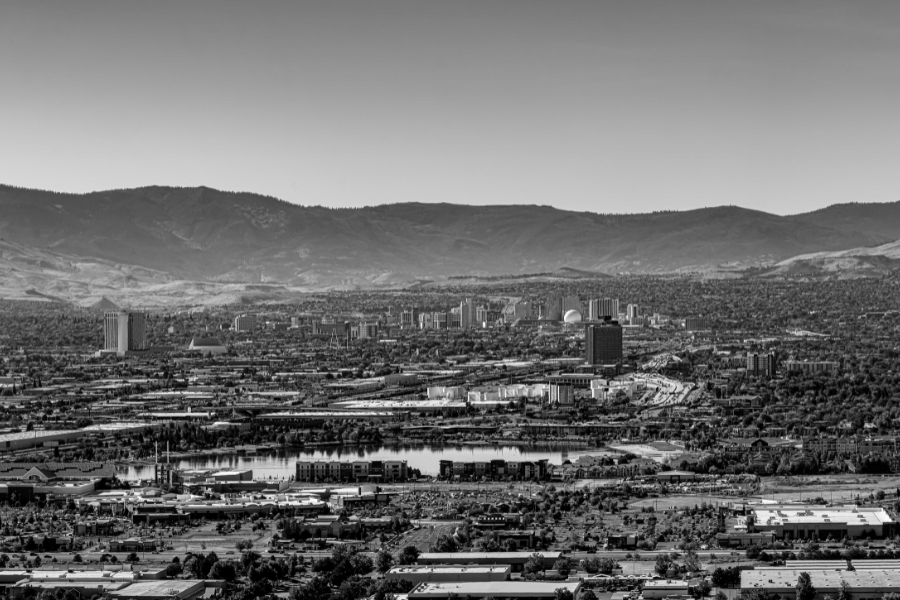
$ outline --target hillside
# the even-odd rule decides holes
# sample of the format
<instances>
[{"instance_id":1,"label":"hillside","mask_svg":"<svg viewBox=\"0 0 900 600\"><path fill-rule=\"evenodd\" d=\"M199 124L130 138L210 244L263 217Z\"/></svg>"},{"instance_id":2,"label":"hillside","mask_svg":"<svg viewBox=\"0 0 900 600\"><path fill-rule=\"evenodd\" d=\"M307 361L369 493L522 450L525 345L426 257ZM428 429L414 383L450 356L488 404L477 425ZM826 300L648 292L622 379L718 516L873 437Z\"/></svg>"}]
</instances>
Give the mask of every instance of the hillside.
<instances>
[{"instance_id":1,"label":"hillside","mask_svg":"<svg viewBox=\"0 0 900 600\"><path fill-rule=\"evenodd\" d=\"M830 252L818 252L801 255L778 262L765 274L769 276L788 276L850 278L880 276L900 271L900 240L872 247L862 247Z\"/></svg>"},{"instance_id":2,"label":"hillside","mask_svg":"<svg viewBox=\"0 0 900 600\"><path fill-rule=\"evenodd\" d=\"M785 217L734 207L635 215L605 215L564 211L544 206L480 206L408 203L353 209L334 209L300 206L256 194L223 192L207 188L151 187L76 195L0 186L0 207L5 217L0 225L0 238L73 256L88 257L160 271L179 279L230 282L274 282L318 287L393 284L420 278L466 274L483 275L547 272L565 268L607 273L714 269L722 264L743 265L770 263L805 253L879 244L900 238L900 219L890 218L900 210L900 203L830 208L805 215Z\"/></svg>"}]
</instances>

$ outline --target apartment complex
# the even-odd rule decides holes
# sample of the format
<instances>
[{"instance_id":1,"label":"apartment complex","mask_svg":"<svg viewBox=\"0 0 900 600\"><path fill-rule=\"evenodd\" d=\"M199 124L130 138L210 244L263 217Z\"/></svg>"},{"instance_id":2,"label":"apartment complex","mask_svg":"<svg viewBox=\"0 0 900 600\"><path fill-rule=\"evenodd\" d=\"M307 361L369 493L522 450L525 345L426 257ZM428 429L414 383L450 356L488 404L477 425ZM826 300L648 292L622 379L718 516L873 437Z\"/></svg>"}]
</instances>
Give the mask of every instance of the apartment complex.
<instances>
[{"instance_id":1,"label":"apartment complex","mask_svg":"<svg viewBox=\"0 0 900 600\"><path fill-rule=\"evenodd\" d=\"M406 461L297 461L296 466L296 480L308 482L323 482L327 481L340 482L398 481L405 481L409 473Z\"/></svg>"},{"instance_id":2,"label":"apartment complex","mask_svg":"<svg viewBox=\"0 0 900 600\"><path fill-rule=\"evenodd\" d=\"M476 480L485 478L490 479L498 479L529 480L533 479L542 480L549 475L548 460L544 459L533 461L509 461L498 459L489 461L464 461L441 460L439 464L439 476L448 479L452 478Z\"/></svg>"}]
</instances>

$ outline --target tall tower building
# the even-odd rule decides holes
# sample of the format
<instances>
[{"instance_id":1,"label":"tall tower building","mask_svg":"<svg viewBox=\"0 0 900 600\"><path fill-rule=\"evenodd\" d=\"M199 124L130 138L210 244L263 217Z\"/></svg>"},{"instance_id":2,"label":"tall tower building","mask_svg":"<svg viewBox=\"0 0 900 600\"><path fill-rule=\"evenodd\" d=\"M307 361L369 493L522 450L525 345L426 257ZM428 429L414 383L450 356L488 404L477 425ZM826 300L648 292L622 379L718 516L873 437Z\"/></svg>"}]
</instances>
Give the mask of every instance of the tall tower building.
<instances>
[{"instance_id":1,"label":"tall tower building","mask_svg":"<svg viewBox=\"0 0 900 600\"><path fill-rule=\"evenodd\" d=\"M768 353L756 353L748 354L747 359L747 374L756 377L774 377L776 373L776 356L774 352Z\"/></svg>"},{"instance_id":2,"label":"tall tower building","mask_svg":"<svg viewBox=\"0 0 900 600\"><path fill-rule=\"evenodd\" d=\"M585 341L586 355L586 362L591 365L615 364L621 361L623 357L623 343L622 328L617 321L610 320L598 325L589 325L586 329Z\"/></svg>"},{"instance_id":3,"label":"tall tower building","mask_svg":"<svg viewBox=\"0 0 900 600\"><path fill-rule=\"evenodd\" d=\"M118 350L118 331L119 311L106 311L104 318L104 341L103 350Z\"/></svg>"},{"instance_id":4,"label":"tall tower building","mask_svg":"<svg viewBox=\"0 0 900 600\"><path fill-rule=\"evenodd\" d=\"M639 316L639 306L636 304L629 304L627 307L627 318L630 323L634 323Z\"/></svg>"},{"instance_id":5,"label":"tall tower building","mask_svg":"<svg viewBox=\"0 0 900 600\"><path fill-rule=\"evenodd\" d=\"M588 301L587 306L588 310L587 319L593 321L600 320L599 314L600 308L600 299L593 299Z\"/></svg>"},{"instance_id":6,"label":"tall tower building","mask_svg":"<svg viewBox=\"0 0 900 600\"><path fill-rule=\"evenodd\" d=\"M542 319L549 320L562 320L563 314L563 299L561 295L557 294L551 294L545 299L544 310L541 316Z\"/></svg>"},{"instance_id":7,"label":"tall tower building","mask_svg":"<svg viewBox=\"0 0 900 600\"><path fill-rule=\"evenodd\" d=\"M146 343L145 337L146 331L146 313L123 311L112 311L105 313L104 322L104 350L116 350L118 354L145 349Z\"/></svg>"},{"instance_id":8,"label":"tall tower building","mask_svg":"<svg viewBox=\"0 0 900 600\"><path fill-rule=\"evenodd\" d=\"M619 303L618 299L605 298L599 301L599 310L596 318L590 320L602 320L606 318L617 321L619 312Z\"/></svg>"},{"instance_id":9,"label":"tall tower building","mask_svg":"<svg viewBox=\"0 0 900 600\"><path fill-rule=\"evenodd\" d=\"M468 298L460 304L460 328L464 329L468 329L473 326L475 319L475 308L473 305L471 298Z\"/></svg>"},{"instance_id":10,"label":"tall tower building","mask_svg":"<svg viewBox=\"0 0 900 600\"><path fill-rule=\"evenodd\" d=\"M583 308L579 296L567 296L562 299L561 313L563 316L570 310L577 310L578 312L583 314Z\"/></svg>"}]
</instances>

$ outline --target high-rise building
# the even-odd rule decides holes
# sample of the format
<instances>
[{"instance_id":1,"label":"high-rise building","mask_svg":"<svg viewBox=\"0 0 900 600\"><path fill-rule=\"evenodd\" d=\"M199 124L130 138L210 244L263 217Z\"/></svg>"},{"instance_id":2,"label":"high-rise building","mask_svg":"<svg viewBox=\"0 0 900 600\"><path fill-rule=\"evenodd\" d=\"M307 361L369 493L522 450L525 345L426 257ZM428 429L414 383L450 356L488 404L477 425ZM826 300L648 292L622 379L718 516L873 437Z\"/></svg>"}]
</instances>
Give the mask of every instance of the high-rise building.
<instances>
[{"instance_id":1,"label":"high-rise building","mask_svg":"<svg viewBox=\"0 0 900 600\"><path fill-rule=\"evenodd\" d=\"M103 350L118 350L118 327L119 311L106 311L104 318L104 341Z\"/></svg>"},{"instance_id":2,"label":"high-rise building","mask_svg":"<svg viewBox=\"0 0 900 600\"><path fill-rule=\"evenodd\" d=\"M596 315L589 315L589 319L593 321L601 321L607 318L614 320L618 320L619 308L619 303L618 299L606 298L598 301L598 307Z\"/></svg>"},{"instance_id":3,"label":"high-rise building","mask_svg":"<svg viewBox=\"0 0 900 600\"><path fill-rule=\"evenodd\" d=\"M557 405L560 407L573 407L575 403L575 396L574 387L571 385L551 384L549 391L550 392L549 399L551 405Z\"/></svg>"},{"instance_id":4,"label":"high-rise building","mask_svg":"<svg viewBox=\"0 0 900 600\"><path fill-rule=\"evenodd\" d=\"M116 350L120 355L130 351L137 351L145 349L146 343L145 339L146 321L146 313L123 311L110 311L105 313L104 324L104 350Z\"/></svg>"},{"instance_id":5,"label":"high-rise building","mask_svg":"<svg viewBox=\"0 0 900 600\"><path fill-rule=\"evenodd\" d=\"M776 372L776 356L774 352L768 353L749 353L747 357L747 374L756 377L774 377Z\"/></svg>"},{"instance_id":6,"label":"high-rise building","mask_svg":"<svg viewBox=\"0 0 900 600\"><path fill-rule=\"evenodd\" d=\"M564 313L562 309L563 305L563 297L558 294L551 294L546 298L541 318L545 320L554 320L561 321Z\"/></svg>"},{"instance_id":7,"label":"high-rise building","mask_svg":"<svg viewBox=\"0 0 900 600\"><path fill-rule=\"evenodd\" d=\"M400 315L400 324L401 328L406 329L410 329L414 328L416 321L416 317L417 311L414 309L410 309L406 310L403 310Z\"/></svg>"},{"instance_id":8,"label":"high-rise building","mask_svg":"<svg viewBox=\"0 0 900 600\"><path fill-rule=\"evenodd\" d=\"M627 307L627 318L630 323L634 323L640 315L639 305L635 304L629 304Z\"/></svg>"},{"instance_id":9,"label":"high-rise building","mask_svg":"<svg viewBox=\"0 0 900 600\"><path fill-rule=\"evenodd\" d=\"M601 320L598 318L600 307L600 299L592 299L587 302L587 319L592 321Z\"/></svg>"},{"instance_id":10,"label":"high-rise building","mask_svg":"<svg viewBox=\"0 0 900 600\"><path fill-rule=\"evenodd\" d=\"M591 365L599 365L614 364L620 362L623 357L623 343L622 328L617 321L609 320L601 324L589 325L586 329L585 341L586 355L586 362Z\"/></svg>"},{"instance_id":11,"label":"high-rise building","mask_svg":"<svg viewBox=\"0 0 900 600\"><path fill-rule=\"evenodd\" d=\"M468 298L462 302L461 301L459 315L460 313L460 328L467 329L473 327L475 320L475 308L470 298Z\"/></svg>"},{"instance_id":12,"label":"high-rise building","mask_svg":"<svg viewBox=\"0 0 900 600\"><path fill-rule=\"evenodd\" d=\"M240 315L234 318L232 330L239 333L251 331L256 328L257 323L257 319L255 315Z\"/></svg>"},{"instance_id":13,"label":"high-rise building","mask_svg":"<svg viewBox=\"0 0 900 600\"><path fill-rule=\"evenodd\" d=\"M563 316L570 310L576 310L583 315L583 309L582 304L578 296L567 296L562 299L561 313Z\"/></svg>"},{"instance_id":14,"label":"high-rise building","mask_svg":"<svg viewBox=\"0 0 900 600\"><path fill-rule=\"evenodd\" d=\"M370 339L377 338L378 336L379 325L377 321L372 321L370 322L360 322L356 325L357 339Z\"/></svg>"}]
</instances>

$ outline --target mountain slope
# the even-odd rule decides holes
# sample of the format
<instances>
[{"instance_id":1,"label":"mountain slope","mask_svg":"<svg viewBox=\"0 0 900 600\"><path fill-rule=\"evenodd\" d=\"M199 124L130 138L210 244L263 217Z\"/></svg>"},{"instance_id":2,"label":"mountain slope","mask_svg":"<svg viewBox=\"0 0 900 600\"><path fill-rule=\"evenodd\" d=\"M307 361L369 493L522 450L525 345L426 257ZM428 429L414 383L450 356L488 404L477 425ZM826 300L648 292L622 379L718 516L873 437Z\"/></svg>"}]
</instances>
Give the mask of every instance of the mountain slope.
<instances>
[{"instance_id":1,"label":"mountain slope","mask_svg":"<svg viewBox=\"0 0 900 600\"><path fill-rule=\"evenodd\" d=\"M151 187L76 195L0 186L0 237L8 241L65 254L142 267L180 279L226 282L278 282L297 286L346 287L455 275L481 275L550 272L564 267L597 272L663 272L712 269L720 265L767 264L805 253L877 244L900 238L900 219L878 218L900 212L900 204L840 206L790 218L734 207L634 215L605 215L564 211L545 206L479 206L409 203L350 209L299 206L256 194L223 192L207 188Z\"/></svg>"},{"instance_id":2,"label":"mountain slope","mask_svg":"<svg viewBox=\"0 0 900 600\"><path fill-rule=\"evenodd\" d=\"M774 265L768 275L784 276L789 275L840 277L845 278L878 276L900 271L900 240L872 247L862 247L830 252L818 252L801 255L781 261Z\"/></svg>"}]
</instances>

